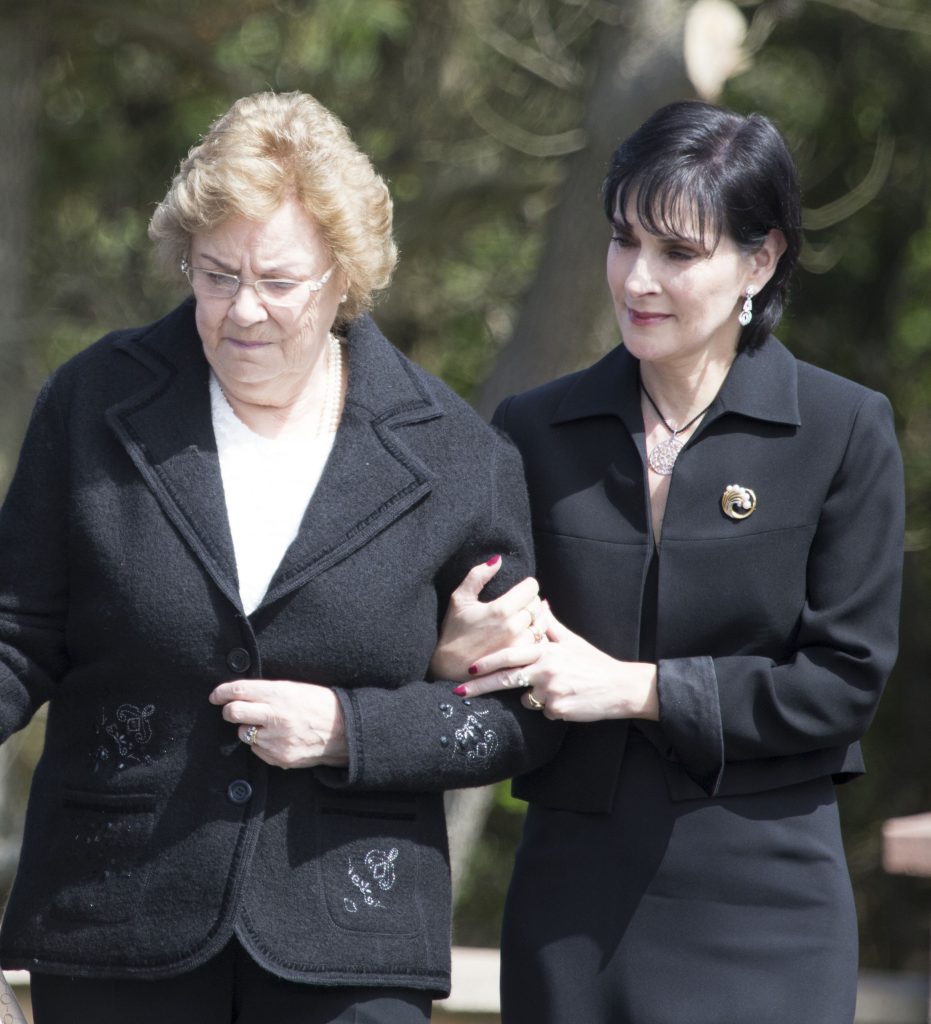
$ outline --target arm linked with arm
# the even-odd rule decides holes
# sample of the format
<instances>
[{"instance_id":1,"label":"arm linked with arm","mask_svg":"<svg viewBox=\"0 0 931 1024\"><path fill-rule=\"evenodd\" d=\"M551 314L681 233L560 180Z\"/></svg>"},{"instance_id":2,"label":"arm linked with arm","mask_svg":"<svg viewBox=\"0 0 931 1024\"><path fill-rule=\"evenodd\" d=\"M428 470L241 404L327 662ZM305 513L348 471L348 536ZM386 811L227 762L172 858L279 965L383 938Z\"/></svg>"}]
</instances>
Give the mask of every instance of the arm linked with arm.
<instances>
[{"instance_id":1,"label":"arm linked with arm","mask_svg":"<svg viewBox=\"0 0 931 1024\"><path fill-rule=\"evenodd\" d=\"M337 689L345 720L349 760L347 769L316 768L319 779L335 787L432 791L487 784L527 771L552 757L561 743L564 727L524 708L516 691L468 700L453 695L454 682L418 680L396 689L369 686ZM532 541L526 491L520 457L508 441L500 436L493 445L487 477L487 500L484 514L470 525L468 543L455 551L441 571L438 585L442 605L473 564L501 553L505 564L486 590L482 599L497 597L533 571Z\"/></svg>"}]
</instances>

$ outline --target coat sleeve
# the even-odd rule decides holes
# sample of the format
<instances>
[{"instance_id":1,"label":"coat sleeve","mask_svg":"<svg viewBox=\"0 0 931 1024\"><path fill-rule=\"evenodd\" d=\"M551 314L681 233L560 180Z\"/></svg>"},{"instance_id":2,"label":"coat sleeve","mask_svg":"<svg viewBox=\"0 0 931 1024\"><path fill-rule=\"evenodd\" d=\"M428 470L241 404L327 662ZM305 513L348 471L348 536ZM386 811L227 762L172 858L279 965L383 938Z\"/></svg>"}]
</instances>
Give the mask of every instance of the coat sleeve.
<instances>
[{"instance_id":1,"label":"coat sleeve","mask_svg":"<svg viewBox=\"0 0 931 1024\"><path fill-rule=\"evenodd\" d=\"M17 468L0 512L0 743L26 725L39 707L48 700L67 663L64 636L67 599L67 547L66 526L67 452L61 418L55 404L51 381L40 392L25 438Z\"/></svg>"},{"instance_id":2,"label":"coat sleeve","mask_svg":"<svg viewBox=\"0 0 931 1024\"><path fill-rule=\"evenodd\" d=\"M782 663L756 656L680 658L660 661L658 668L661 723L676 757L707 792L714 793L729 762L794 755L856 743L869 726L897 653L904 528L904 490L902 464L888 401L879 393L869 392L855 414L846 449L822 508L808 558L806 598L790 657Z\"/></svg>"},{"instance_id":3,"label":"coat sleeve","mask_svg":"<svg viewBox=\"0 0 931 1024\"><path fill-rule=\"evenodd\" d=\"M454 682L421 680L393 689L377 687L336 688L345 719L349 758L347 769L316 768L318 778L329 786L342 788L435 791L488 784L531 769L553 756L562 740L565 726L525 709L514 691L467 699L453 695ZM444 610L451 591L474 565L496 553L505 555L503 567L482 594L483 599L494 598L534 571L528 503L521 462L516 450L505 438L496 435L492 448L484 511L470 524L469 541L453 554L438 575L437 585Z\"/></svg>"}]
</instances>

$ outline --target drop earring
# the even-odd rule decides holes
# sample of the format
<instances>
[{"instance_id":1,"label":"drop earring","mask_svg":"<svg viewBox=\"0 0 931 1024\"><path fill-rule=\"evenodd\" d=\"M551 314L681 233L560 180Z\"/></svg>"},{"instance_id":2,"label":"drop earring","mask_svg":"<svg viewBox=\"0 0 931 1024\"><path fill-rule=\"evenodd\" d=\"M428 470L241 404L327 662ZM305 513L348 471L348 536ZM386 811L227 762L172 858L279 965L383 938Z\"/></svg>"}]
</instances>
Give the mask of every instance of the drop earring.
<instances>
[{"instance_id":1,"label":"drop earring","mask_svg":"<svg viewBox=\"0 0 931 1024\"><path fill-rule=\"evenodd\" d=\"M746 290L746 296L740 313L738 317L739 324L744 328L752 321L753 309L752 298L755 293L753 286L748 286Z\"/></svg>"}]
</instances>

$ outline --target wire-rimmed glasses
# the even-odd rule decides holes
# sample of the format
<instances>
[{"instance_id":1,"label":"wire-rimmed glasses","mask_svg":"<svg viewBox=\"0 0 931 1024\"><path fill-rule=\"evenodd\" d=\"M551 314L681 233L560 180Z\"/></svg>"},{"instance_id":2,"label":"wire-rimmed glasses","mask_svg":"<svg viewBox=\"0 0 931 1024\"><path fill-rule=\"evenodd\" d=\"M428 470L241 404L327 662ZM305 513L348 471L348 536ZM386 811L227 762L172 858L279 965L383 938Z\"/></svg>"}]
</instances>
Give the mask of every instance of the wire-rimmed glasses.
<instances>
[{"instance_id":1,"label":"wire-rimmed glasses","mask_svg":"<svg viewBox=\"0 0 931 1024\"><path fill-rule=\"evenodd\" d=\"M331 277L336 266L332 266L318 279L262 278L246 281L238 275L192 266L185 257L181 262L180 269L188 280L196 297L200 299L232 300L237 294L242 284L251 285L263 304L284 307L293 307L302 305L312 293L320 291Z\"/></svg>"}]
</instances>

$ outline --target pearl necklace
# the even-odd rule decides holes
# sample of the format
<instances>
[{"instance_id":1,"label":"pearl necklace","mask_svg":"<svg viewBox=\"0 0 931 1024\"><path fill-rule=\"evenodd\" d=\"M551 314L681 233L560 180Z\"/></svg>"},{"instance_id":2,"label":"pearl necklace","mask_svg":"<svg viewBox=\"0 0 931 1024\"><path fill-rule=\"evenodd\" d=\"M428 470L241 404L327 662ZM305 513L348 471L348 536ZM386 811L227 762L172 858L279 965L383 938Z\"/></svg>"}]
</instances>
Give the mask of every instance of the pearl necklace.
<instances>
[{"instance_id":1,"label":"pearl necklace","mask_svg":"<svg viewBox=\"0 0 931 1024\"><path fill-rule=\"evenodd\" d=\"M313 437L321 437L337 432L341 416L341 409L343 390L343 362L341 341L331 332L328 336L327 355L327 377L324 401L322 405L318 425ZM224 387L216 377L221 396L235 416L239 417L232 405Z\"/></svg>"},{"instance_id":2,"label":"pearl necklace","mask_svg":"<svg viewBox=\"0 0 931 1024\"><path fill-rule=\"evenodd\" d=\"M338 338L331 333L328 337L327 366L327 379L325 399L322 407L318 435L322 436L337 431L341 415L341 404L343 388L343 369L342 346Z\"/></svg>"}]
</instances>

